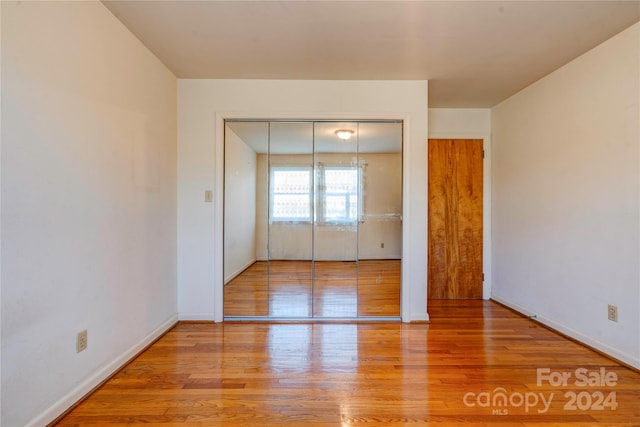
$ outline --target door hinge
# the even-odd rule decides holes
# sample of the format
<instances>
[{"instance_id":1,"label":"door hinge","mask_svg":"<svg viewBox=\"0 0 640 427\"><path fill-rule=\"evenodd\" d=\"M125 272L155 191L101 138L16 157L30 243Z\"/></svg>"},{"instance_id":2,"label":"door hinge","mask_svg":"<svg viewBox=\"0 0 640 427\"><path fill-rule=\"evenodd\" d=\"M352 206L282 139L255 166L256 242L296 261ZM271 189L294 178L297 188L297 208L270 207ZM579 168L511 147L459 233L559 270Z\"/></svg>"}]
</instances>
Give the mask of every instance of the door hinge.
<instances>
[{"instance_id":1,"label":"door hinge","mask_svg":"<svg viewBox=\"0 0 640 427\"><path fill-rule=\"evenodd\" d=\"M484 160L485 156L485 150L482 150L482 157Z\"/></svg>"},{"instance_id":2,"label":"door hinge","mask_svg":"<svg viewBox=\"0 0 640 427\"><path fill-rule=\"evenodd\" d=\"M482 280L484 283L485 279L485 275L486 274L482 273Z\"/></svg>"}]
</instances>

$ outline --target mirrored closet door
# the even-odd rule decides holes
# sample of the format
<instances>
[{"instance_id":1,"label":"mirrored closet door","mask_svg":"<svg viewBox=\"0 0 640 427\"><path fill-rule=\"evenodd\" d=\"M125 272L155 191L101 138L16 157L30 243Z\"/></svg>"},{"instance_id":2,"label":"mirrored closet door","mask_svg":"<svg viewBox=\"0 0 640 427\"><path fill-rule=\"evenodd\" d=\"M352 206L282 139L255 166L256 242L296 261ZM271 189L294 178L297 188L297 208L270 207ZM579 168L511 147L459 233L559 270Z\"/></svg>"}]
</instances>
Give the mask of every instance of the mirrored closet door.
<instances>
[{"instance_id":1,"label":"mirrored closet door","mask_svg":"<svg viewBox=\"0 0 640 427\"><path fill-rule=\"evenodd\" d=\"M224 266L224 315L229 319L382 318L398 318L400 314L400 278L402 219L402 122L266 121L233 120L225 123Z\"/></svg>"}]
</instances>

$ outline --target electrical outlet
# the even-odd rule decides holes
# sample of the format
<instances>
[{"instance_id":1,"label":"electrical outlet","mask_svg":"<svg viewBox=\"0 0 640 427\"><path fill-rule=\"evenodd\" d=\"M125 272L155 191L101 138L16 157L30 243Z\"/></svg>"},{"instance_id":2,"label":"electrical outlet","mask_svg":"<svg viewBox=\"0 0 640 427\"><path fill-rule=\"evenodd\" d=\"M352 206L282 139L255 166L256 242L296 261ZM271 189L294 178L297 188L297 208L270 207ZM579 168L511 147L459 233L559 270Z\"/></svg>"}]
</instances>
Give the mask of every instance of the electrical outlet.
<instances>
[{"instance_id":1,"label":"electrical outlet","mask_svg":"<svg viewBox=\"0 0 640 427\"><path fill-rule=\"evenodd\" d=\"M384 243L381 243L380 246L382 248L384 248Z\"/></svg>"},{"instance_id":2,"label":"electrical outlet","mask_svg":"<svg viewBox=\"0 0 640 427\"><path fill-rule=\"evenodd\" d=\"M77 334L76 347L76 349L77 353L78 353L86 349L88 345L88 339L87 330L85 329Z\"/></svg>"},{"instance_id":3,"label":"electrical outlet","mask_svg":"<svg viewBox=\"0 0 640 427\"><path fill-rule=\"evenodd\" d=\"M612 305L608 305L608 320L610 320L614 322L617 322L618 320L618 310L617 306Z\"/></svg>"}]
</instances>

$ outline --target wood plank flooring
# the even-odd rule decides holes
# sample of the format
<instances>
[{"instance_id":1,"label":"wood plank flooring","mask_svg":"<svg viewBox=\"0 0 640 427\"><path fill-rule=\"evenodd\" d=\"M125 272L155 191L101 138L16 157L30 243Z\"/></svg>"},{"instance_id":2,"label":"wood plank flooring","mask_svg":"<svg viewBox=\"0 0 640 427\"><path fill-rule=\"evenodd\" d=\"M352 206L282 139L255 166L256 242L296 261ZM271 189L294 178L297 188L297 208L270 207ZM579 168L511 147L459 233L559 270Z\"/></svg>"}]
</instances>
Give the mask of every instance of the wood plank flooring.
<instances>
[{"instance_id":1,"label":"wood plank flooring","mask_svg":"<svg viewBox=\"0 0 640 427\"><path fill-rule=\"evenodd\" d=\"M281 261L257 262L227 284L224 289L224 316L318 317L365 317L369 316L400 317L400 260L361 260L357 263L337 261Z\"/></svg>"},{"instance_id":2,"label":"wood plank flooring","mask_svg":"<svg viewBox=\"0 0 640 427\"><path fill-rule=\"evenodd\" d=\"M486 301L430 301L430 324L374 323L270 323L179 324L58 423L60 427L85 426L116 426L143 423L148 426L386 426L426 425L507 426L636 426L640 424L640 375L580 345L568 340L497 304ZM609 375L609 385L578 386L574 384L583 367L589 375ZM571 375L566 385L553 385L544 379L537 385L537 369L545 369L549 378ZM547 409L541 398L551 402ZM570 402L575 392L577 402Z\"/></svg>"}]
</instances>

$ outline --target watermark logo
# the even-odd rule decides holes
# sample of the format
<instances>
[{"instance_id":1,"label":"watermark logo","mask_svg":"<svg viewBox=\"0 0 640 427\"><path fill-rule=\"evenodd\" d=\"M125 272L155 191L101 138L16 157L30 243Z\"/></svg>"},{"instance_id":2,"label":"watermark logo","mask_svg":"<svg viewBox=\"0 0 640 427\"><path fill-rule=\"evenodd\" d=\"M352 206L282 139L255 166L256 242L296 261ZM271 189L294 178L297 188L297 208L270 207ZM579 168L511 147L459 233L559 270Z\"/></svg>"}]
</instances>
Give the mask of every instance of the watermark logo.
<instances>
[{"instance_id":1,"label":"watermark logo","mask_svg":"<svg viewBox=\"0 0 640 427\"><path fill-rule=\"evenodd\" d=\"M469 392L464 395L463 400L464 404L468 407L472 407L476 406L486 408L491 408L493 415L508 415L508 408L513 408L524 407L527 414L532 408L536 408L538 413L546 413L549 409L554 397L554 393L550 393L548 396L541 392L527 392L523 393L517 392L508 393L506 389L501 387L497 387L491 392L481 392L479 393Z\"/></svg>"},{"instance_id":2,"label":"watermark logo","mask_svg":"<svg viewBox=\"0 0 640 427\"><path fill-rule=\"evenodd\" d=\"M602 366L600 369L591 371L585 368L578 368L574 371L553 371L549 368L537 368L537 386L540 387L547 383L553 387L568 386L571 382L578 387L616 387L618 379L616 372L608 371Z\"/></svg>"},{"instance_id":3,"label":"watermark logo","mask_svg":"<svg viewBox=\"0 0 640 427\"><path fill-rule=\"evenodd\" d=\"M560 392L546 391L509 392L503 387L497 387L491 391L473 392L467 392L463 397L463 403L468 407L474 407L487 408L494 415L508 415L511 408L523 408L526 413L535 412L543 414L549 411L553 402L558 401L562 404L565 411L594 411L617 410L617 392L611 389L617 386L618 378L616 373L603 367L596 370L590 370L586 368L578 368L572 371L555 371L549 368L538 368L536 374L536 386L546 388L573 387L586 390Z\"/></svg>"}]
</instances>

